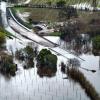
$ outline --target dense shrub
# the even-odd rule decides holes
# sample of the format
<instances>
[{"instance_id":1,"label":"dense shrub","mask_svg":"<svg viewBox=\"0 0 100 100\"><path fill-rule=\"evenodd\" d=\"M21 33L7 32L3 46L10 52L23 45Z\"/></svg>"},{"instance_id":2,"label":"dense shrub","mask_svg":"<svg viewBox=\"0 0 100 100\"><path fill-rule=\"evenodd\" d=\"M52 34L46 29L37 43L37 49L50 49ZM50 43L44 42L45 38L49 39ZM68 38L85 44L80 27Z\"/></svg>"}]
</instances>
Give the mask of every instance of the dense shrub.
<instances>
[{"instance_id":1,"label":"dense shrub","mask_svg":"<svg viewBox=\"0 0 100 100\"><path fill-rule=\"evenodd\" d=\"M95 55L100 55L100 35L96 36L92 39L93 49L92 50Z\"/></svg>"},{"instance_id":2,"label":"dense shrub","mask_svg":"<svg viewBox=\"0 0 100 100\"><path fill-rule=\"evenodd\" d=\"M50 50L44 49L42 49L37 57L37 62L38 74L41 76L53 76L57 70L57 66L56 68L57 64L57 56L51 53Z\"/></svg>"},{"instance_id":3,"label":"dense shrub","mask_svg":"<svg viewBox=\"0 0 100 100\"><path fill-rule=\"evenodd\" d=\"M46 49L42 49L37 57L38 65L42 66L43 65L44 67L45 63L45 56L51 54L51 52L50 51Z\"/></svg>"},{"instance_id":4,"label":"dense shrub","mask_svg":"<svg viewBox=\"0 0 100 100\"><path fill-rule=\"evenodd\" d=\"M57 56L51 53L50 50L44 49L42 49L37 57L37 60L40 66L43 66L41 65L46 66L50 67L55 68L57 63Z\"/></svg>"},{"instance_id":5,"label":"dense shrub","mask_svg":"<svg viewBox=\"0 0 100 100\"><path fill-rule=\"evenodd\" d=\"M35 55L35 51L32 47L28 46L27 46L24 48L16 51L15 56L17 59L25 62L24 68L26 69L29 68L34 67L34 60L33 62Z\"/></svg>"},{"instance_id":6,"label":"dense shrub","mask_svg":"<svg viewBox=\"0 0 100 100\"><path fill-rule=\"evenodd\" d=\"M93 48L99 50L100 52L100 35L95 37L94 37L92 41L93 43Z\"/></svg>"},{"instance_id":7,"label":"dense shrub","mask_svg":"<svg viewBox=\"0 0 100 100\"><path fill-rule=\"evenodd\" d=\"M34 53L34 49L32 47L28 46L27 45L24 49L24 52L27 57L31 59L33 59L35 55Z\"/></svg>"},{"instance_id":8,"label":"dense shrub","mask_svg":"<svg viewBox=\"0 0 100 100\"><path fill-rule=\"evenodd\" d=\"M0 56L0 71L4 74L15 75L15 73L17 70L17 65L13 63L13 57L12 56L5 53L1 53Z\"/></svg>"},{"instance_id":9,"label":"dense shrub","mask_svg":"<svg viewBox=\"0 0 100 100\"><path fill-rule=\"evenodd\" d=\"M68 76L76 82L79 82L81 86L85 91L87 95L92 99L90 100L100 100L99 94L97 92L90 82L88 81L82 72L81 72L77 69L73 67L71 68L67 68L67 70Z\"/></svg>"},{"instance_id":10,"label":"dense shrub","mask_svg":"<svg viewBox=\"0 0 100 100\"><path fill-rule=\"evenodd\" d=\"M16 60L17 59L23 61L24 60L24 56L23 49L19 49L21 50L17 50L15 53Z\"/></svg>"},{"instance_id":11,"label":"dense shrub","mask_svg":"<svg viewBox=\"0 0 100 100\"><path fill-rule=\"evenodd\" d=\"M59 31L61 32L61 34L60 38L66 41L67 42L72 41L70 40L75 39L79 40L79 38L81 38L79 34L81 34L82 30L83 28L84 30L84 24L81 20L78 20L74 21L70 21L67 23L65 23L62 27L61 26Z\"/></svg>"}]
</instances>

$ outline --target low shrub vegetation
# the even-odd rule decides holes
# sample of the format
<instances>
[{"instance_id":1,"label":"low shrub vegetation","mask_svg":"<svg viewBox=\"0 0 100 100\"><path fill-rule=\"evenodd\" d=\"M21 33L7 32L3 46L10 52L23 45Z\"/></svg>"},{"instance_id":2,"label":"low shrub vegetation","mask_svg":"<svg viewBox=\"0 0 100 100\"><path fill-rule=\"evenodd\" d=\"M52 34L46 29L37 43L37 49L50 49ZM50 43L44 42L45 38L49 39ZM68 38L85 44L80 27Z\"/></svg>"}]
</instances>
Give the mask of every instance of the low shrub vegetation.
<instances>
[{"instance_id":1,"label":"low shrub vegetation","mask_svg":"<svg viewBox=\"0 0 100 100\"><path fill-rule=\"evenodd\" d=\"M14 76L16 71L17 71L17 66L18 65L14 64L12 55L8 55L8 54L2 52L1 54L0 52L0 69L1 73L5 74L6 75L10 75Z\"/></svg>"},{"instance_id":2,"label":"low shrub vegetation","mask_svg":"<svg viewBox=\"0 0 100 100\"><path fill-rule=\"evenodd\" d=\"M92 39L93 44L93 48L97 50L100 50L100 35L95 37Z\"/></svg>"},{"instance_id":3,"label":"low shrub vegetation","mask_svg":"<svg viewBox=\"0 0 100 100\"><path fill-rule=\"evenodd\" d=\"M34 67L34 60L33 62L35 55L36 57L35 52L35 51L31 46L27 46L24 48L16 51L15 56L18 60L26 62L25 63L24 67L25 69Z\"/></svg>"},{"instance_id":4,"label":"low shrub vegetation","mask_svg":"<svg viewBox=\"0 0 100 100\"><path fill-rule=\"evenodd\" d=\"M2 48L2 47L5 42L5 33L4 33L2 28L0 26L0 48Z\"/></svg>"},{"instance_id":5,"label":"low shrub vegetation","mask_svg":"<svg viewBox=\"0 0 100 100\"><path fill-rule=\"evenodd\" d=\"M100 35L96 36L92 39L93 47L93 53L98 54L100 55Z\"/></svg>"},{"instance_id":6,"label":"low shrub vegetation","mask_svg":"<svg viewBox=\"0 0 100 100\"><path fill-rule=\"evenodd\" d=\"M90 100L100 100L99 94L97 92L90 82L89 82L81 71L78 70L80 69L78 69L71 67L73 68L67 68L67 73L69 77L70 78L74 80L76 82L80 83L81 87L85 90L86 94L92 99Z\"/></svg>"}]
</instances>

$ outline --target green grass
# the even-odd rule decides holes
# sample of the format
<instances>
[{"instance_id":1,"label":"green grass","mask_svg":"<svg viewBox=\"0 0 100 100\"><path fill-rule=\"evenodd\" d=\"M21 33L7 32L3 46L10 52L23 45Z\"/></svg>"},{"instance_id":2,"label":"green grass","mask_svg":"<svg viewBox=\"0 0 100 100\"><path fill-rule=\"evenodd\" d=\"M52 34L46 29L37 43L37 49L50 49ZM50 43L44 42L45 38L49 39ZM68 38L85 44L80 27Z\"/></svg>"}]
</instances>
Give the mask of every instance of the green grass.
<instances>
[{"instance_id":1,"label":"green grass","mask_svg":"<svg viewBox=\"0 0 100 100\"><path fill-rule=\"evenodd\" d=\"M35 8L37 9L32 10L32 12L30 16L31 17L35 20L41 20L41 18L44 22L46 20L49 21L58 21L58 16L59 10L53 9L44 9L46 8L39 9Z\"/></svg>"},{"instance_id":2,"label":"green grass","mask_svg":"<svg viewBox=\"0 0 100 100\"><path fill-rule=\"evenodd\" d=\"M58 16L60 9L56 9L42 8L22 8L24 7L21 8L17 7L19 8L15 7L17 8L13 9L17 11L18 9L20 13L25 12L29 12L30 14L30 16L29 17L35 21L44 21L53 22L51 23L56 22L62 20L58 18L60 17ZM78 11L79 18L78 19L80 18L81 19L85 22L87 23L89 21L94 18L98 19L99 17L100 19L99 15L100 17L100 13L98 12L94 12L94 13L82 11Z\"/></svg>"},{"instance_id":3,"label":"green grass","mask_svg":"<svg viewBox=\"0 0 100 100\"><path fill-rule=\"evenodd\" d=\"M4 29L5 28L0 27L0 37L5 37L3 38L9 37L9 38L13 37L19 39L19 38L14 35L11 35L13 34L9 32Z\"/></svg>"},{"instance_id":4,"label":"green grass","mask_svg":"<svg viewBox=\"0 0 100 100\"><path fill-rule=\"evenodd\" d=\"M4 33L0 31L0 48L5 41L5 34Z\"/></svg>"},{"instance_id":5,"label":"green grass","mask_svg":"<svg viewBox=\"0 0 100 100\"><path fill-rule=\"evenodd\" d=\"M16 6L15 10L17 11L18 10L22 13L23 12L30 12L30 18L31 18L35 21L52 21L50 22L58 21L59 20L58 16L59 10L55 9L41 8L42 9L38 8L22 8L22 9L18 7L18 8Z\"/></svg>"},{"instance_id":6,"label":"green grass","mask_svg":"<svg viewBox=\"0 0 100 100\"><path fill-rule=\"evenodd\" d=\"M59 32L52 32L54 33L50 33L49 36L60 36L62 34Z\"/></svg>"},{"instance_id":7,"label":"green grass","mask_svg":"<svg viewBox=\"0 0 100 100\"><path fill-rule=\"evenodd\" d=\"M20 11L22 13L26 11L28 9L24 7L14 7L15 12Z\"/></svg>"}]
</instances>

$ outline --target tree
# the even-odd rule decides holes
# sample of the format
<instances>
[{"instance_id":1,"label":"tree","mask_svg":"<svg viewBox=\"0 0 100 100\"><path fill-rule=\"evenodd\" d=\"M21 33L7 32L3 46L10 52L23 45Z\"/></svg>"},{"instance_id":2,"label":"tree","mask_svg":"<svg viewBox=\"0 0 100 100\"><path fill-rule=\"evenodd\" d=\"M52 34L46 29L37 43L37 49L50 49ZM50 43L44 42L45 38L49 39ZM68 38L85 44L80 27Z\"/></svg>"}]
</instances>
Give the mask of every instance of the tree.
<instances>
[{"instance_id":1,"label":"tree","mask_svg":"<svg viewBox=\"0 0 100 100\"><path fill-rule=\"evenodd\" d=\"M66 19L70 19L72 17L77 17L78 16L76 8L69 6L65 7L63 7L59 12L59 17L60 19L64 18L66 21Z\"/></svg>"},{"instance_id":2,"label":"tree","mask_svg":"<svg viewBox=\"0 0 100 100\"><path fill-rule=\"evenodd\" d=\"M49 54L51 54L51 52L50 51L46 49L42 49L37 57L37 59L40 64L40 65L44 65L45 63L45 56Z\"/></svg>"},{"instance_id":3,"label":"tree","mask_svg":"<svg viewBox=\"0 0 100 100\"><path fill-rule=\"evenodd\" d=\"M29 46L27 46L24 48L24 52L26 56L30 59L33 59L35 55L33 48Z\"/></svg>"},{"instance_id":4,"label":"tree","mask_svg":"<svg viewBox=\"0 0 100 100\"><path fill-rule=\"evenodd\" d=\"M24 65L25 63L24 67L25 69L28 68L26 69L34 67L34 57L36 56L35 53L36 52L35 49L34 49L30 46L26 46L25 48L18 50L17 50L15 55L18 60L25 61Z\"/></svg>"},{"instance_id":5,"label":"tree","mask_svg":"<svg viewBox=\"0 0 100 100\"><path fill-rule=\"evenodd\" d=\"M0 54L1 59L0 63L1 61L0 65L0 69L2 73L11 75L15 75L16 70L17 72L17 68L16 64L13 63L13 57L12 56L5 53L1 53L3 54Z\"/></svg>"},{"instance_id":6,"label":"tree","mask_svg":"<svg viewBox=\"0 0 100 100\"><path fill-rule=\"evenodd\" d=\"M57 64L57 56L51 53L50 50L44 49L42 49L37 57L37 69L38 67L37 73L40 74L38 75L43 77L44 76L50 76L48 77L54 76L57 70L57 66L56 68Z\"/></svg>"},{"instance_id":7,"label":"tree","mask_svg":"<svg viewBox=\"0 0 100 100\"><path fill-rule=\"evenodd\" d=\"M71 41L72 39L76 37L77 30L77 26L76 28L75 24L71 24L70 22L66 24L64 24L64 26L60 28L61 36L59 37L67 42Z\"/></svg>"},{"instance_id":8,"label":"tree","mask_svg":"<svg viewBox=\"0 0 100 100\"><path fill-rule=\"evenodd\" d=\"M93 49L98 50L100 51L100 35L95 37L94 37L92 41L93 43Z\"/></svg>"},{"instance_id":9,"label":"tree","mask_svg":"<svg viewBox=\"0 0 100 100\"><path fill-rule=\"evenodd\" d=\"M56 67L57 61L57 56L53 54L50 54L45 56L46 62L46 63L48 66L49 67L53 69L57 68Z\"/></svg>"},{"instance_id":10,"label":"tree","mask_svg":"<svg viewBox=\"0 0 100 100\"><path fill-rule=\"evenodd\" d=\"M64 7L66 3L64 0L61 0L57 2L56 5L58 7Z\"/></svg>"},{"instance_id":11,"label":"tree","mask_svg":"<svg viewBox=\"0 0 100 100\"><path fill-rule=\"evenodd\" d=\"M86 27L84 22L80 20L70 20L72 21L68 21L67 23L63 23L65 24L61 27L60 28L59 30L61 34L60 38L66 41L66 42L70 42L72 39L76 39L77 36L85 31L85 27Z\"/></svg>"},{"instance_id":12,"label":"tree","mask_svg":"<svg viewBox=\"0 0 100 100\"><path fill-rule=\"evenodd\" d=\"M40 67L45 67L46 66L51 68L55 67L56 69L57 60L57 56L51 53L50 50L44 49L42 49L37 57L37 61Z\"/></svg>"}]
</instances>

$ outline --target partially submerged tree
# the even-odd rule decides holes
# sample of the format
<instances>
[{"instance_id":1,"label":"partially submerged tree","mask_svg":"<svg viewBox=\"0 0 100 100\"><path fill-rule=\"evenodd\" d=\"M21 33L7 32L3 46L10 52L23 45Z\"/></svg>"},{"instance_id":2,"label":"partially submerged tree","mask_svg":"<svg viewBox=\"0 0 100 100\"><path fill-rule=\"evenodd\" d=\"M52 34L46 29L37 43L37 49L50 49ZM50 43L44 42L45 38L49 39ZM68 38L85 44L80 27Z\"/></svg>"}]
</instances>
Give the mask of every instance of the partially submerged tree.
<instances>
[{"instance_id":1,"label":"partially submerged tree","mask_svg":"<svg viewBox=\"0 0 100 100\"><path fill-rule=\"evenodd\" d=\"M16 55L15 55L17 59L25 62L24 68L26 68L24 69L28 68L34 67L34 61L33 61L35 56L36 56L35 52L35 48L34 50L31 46L27 46L23 49L19 50L16 51Z\"/></svg>"},{"instance_id":2,"label":"partially submerged tree","mask_svg":"<svg viewBox=\"0 0 100 100\"><path fill-rule=\"evenodd\" d=\"M100 35L97 36L92 39L93 47L93 53L100 55Z\"/></svg>"},{"instance_id":3,"label":"partially submerged tree","mask_svg":"<svg viewBox=\"0 0 100 100\"><path fill-rule=\"evenodd\" d=\"M8 54L2 52L2 54L0 54L0 71L4 74L15 75L15 73L17 70L17 66L18 65L14 64L12 55L8 55Z\"/></svg>"},{"instance_id":4,"label":"partially submerged tree","mask_svg":"<svg viewBox=\"0 0 100 100\"><path fill-rule=\"evenodd\" d=\"M53 76L57 70L57 56L51 53L51 51L46 49L42 49L37 57L37 62L38 74L41 76Z\"/></svg>"}]
</instances>

